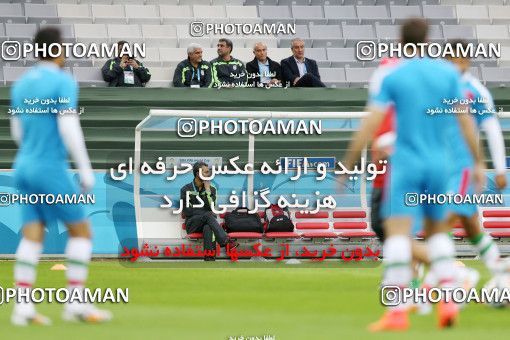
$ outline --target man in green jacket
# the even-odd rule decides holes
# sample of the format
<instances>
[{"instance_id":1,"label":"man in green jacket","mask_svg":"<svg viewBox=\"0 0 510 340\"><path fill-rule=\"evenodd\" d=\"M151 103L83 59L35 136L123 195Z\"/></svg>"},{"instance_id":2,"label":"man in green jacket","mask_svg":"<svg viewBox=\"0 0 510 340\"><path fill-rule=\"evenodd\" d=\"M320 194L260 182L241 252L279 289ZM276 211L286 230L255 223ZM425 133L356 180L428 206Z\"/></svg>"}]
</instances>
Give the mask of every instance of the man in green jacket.
<instances>
[{"instance_id":1,"label":"man in green jacket","mask_svg":"<svg viewBox=\"0 0 510 340\"><path fill-rule=\"evenodd\" d=\"M233 45L232 41L222 37L218 42L217 47L218 57L211 61L212 73L212 87L245 87L247 83L247 72L243 62L231 56Z\"/></svg>"},{"instance_id":2,"label":"man in green jacket","mask_svg":"<svg viewBox=\"0 0 510 340\"><path fill-rule=\"evenodd\" d=\"M183 87L202 88L211 86L211 68L210 64L202 59L202 49L200 45L193 43L187 47L188 58L182 61L178 64L173 77L173 83L174 87Z\"/></svg>"}]
</instances>

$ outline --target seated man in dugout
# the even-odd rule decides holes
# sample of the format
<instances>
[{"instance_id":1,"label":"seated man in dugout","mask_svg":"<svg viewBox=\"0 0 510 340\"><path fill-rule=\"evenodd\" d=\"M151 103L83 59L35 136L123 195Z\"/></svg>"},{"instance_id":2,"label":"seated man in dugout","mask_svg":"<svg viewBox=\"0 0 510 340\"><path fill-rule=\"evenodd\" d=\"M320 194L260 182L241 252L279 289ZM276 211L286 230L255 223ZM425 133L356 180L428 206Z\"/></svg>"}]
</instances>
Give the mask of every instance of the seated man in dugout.
<instances>
[{"instance_id":1,"label":"seated man in dugout","mask_svg":"<svg viewBox=\"0 0 510 340\"><path fill-rule=\"evenodd\" d=\"M199 173L200 169L204 177L210 176L210 170L207 164L203 162L196 162L193 166L193 174L194 178L192 182L185 185L181 188L180 195L183 206L183 213L185 217L185 226L187 234L196 233L203 233L204 251L209 251L208 254L216 250L216 240L222 248L229 245L230 250L239 247L238 243L230 239L225 231L218 222L212 208L216 203L216 188L211 184L209 180L201 180ZM205 255L204 261L214 261L216 256L210 255ZM203 206L197 207L203 203Z\"/></svg>"}]
</instances>

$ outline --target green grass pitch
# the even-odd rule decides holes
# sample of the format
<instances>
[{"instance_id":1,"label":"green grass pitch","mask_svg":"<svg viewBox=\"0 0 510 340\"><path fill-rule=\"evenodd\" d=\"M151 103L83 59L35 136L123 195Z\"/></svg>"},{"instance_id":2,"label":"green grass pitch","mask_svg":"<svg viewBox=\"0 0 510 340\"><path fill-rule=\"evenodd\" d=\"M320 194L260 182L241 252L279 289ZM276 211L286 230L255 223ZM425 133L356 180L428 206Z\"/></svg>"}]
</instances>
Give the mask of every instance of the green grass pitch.
<instances>
[{"instance_id":1,"label":"green grass pitch","mask_svg":"<svg viewBox=\"0 0 510 340\"><path fill-rule=\"evenodd\" d=\"M382 334L372 335L366 331L367 324L378 318L384 310L379 303L378 285L381 272L381 267L340 267L334 263L295 266L271 263L248 263L243 265L227 263L185 263L171 268L165 265L140 264L135 267L128 267L116 261L94 261L90 268L89 287L129 288L129 304L103 305L115 314L112 323L97 325L73 324L65 323L60 318L61 304L44 304L39 306L39 311L53 318L53 326L18 328L10 325L9 318L12 305L0 305L0 323L2 331L2 339L149 339L203 339L207 340L226 339L230 336L259 337L270 335L278 339L364 339L370 336L379 339L500 339L507 338L510 322L510 309L497 310L481 305L470 305L463 311L458 328L442 331L436 330L435 315L411 317L412 327L409 332L402 334ZM39 267L39 274L36 287L63 287L65 283L64 272L48 270L55 262L42 262ZM12 287L12 261L0 262L0 286ZM488 273L478 261L465 261L468 265L478 269L482 275L481 286L489 277Z\"/></svg>"}]
</instances>

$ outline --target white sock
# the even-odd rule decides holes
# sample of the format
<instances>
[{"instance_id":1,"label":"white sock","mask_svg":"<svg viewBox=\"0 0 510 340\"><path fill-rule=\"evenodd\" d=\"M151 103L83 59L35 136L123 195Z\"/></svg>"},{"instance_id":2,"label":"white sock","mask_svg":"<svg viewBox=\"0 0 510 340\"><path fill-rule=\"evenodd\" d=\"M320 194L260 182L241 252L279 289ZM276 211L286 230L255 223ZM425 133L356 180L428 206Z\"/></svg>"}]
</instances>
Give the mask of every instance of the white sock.
<instances>
[{"instance_id":1,"label":"white sock","mask_svg":"<svg viewBox=\"0 0 510 340\"><path fill-rule=\"evenodd\" d=\"M82 292L88 275L88 266L91 258L92 248L92 243L90 239L78 237L71 237L68 241L65 252L67 259L67 268L66 275L68 282L67 286L71 295L76 288ZM68 303L67 308L79 307L79 303Z\"/></svg>"},{"instance_id":2,"label":"white sock","mask_svg":"<svg viewBox=\"0 0 510 340\"><path fill-rule=\"evenodd\" d=\"M456 270L455 263L455 249L453 241L447 233L437 233L430 237L427 242L427 247L431 262L431 266L430 269L437 280L440 287L453 287L454 283Z\"/></svg>"},{"instance_id":3,"label":"white sock","mask_svg":"<svg viewBox=\"0 0 510 340\"><path fill-rule=\"evenodd\" d=\"M14 268L14 276L16 288L25 291L30 290L35 282L36 278L36 270L42 250L42 243L32 241L22 238L18 247L16 254L16 262ZM35 314L35 307L31 301L22 300L20 303L16 303L14 307L15 312L22 315L31 316Z\"/></svg>"},{"instance_id":4,"label":"white sock","mask_svg":"<svg viewBox=\"0 0 510 340\"><path fill-rule=\"evenodd\" d=\"M486 266L492 273L494 275L498 273L499 269L500 254L499 249L493 240L491 236L483 232L482 232L469 241L475 246L482 260Z\"/></svg>"},{"instance_id":5,"label":"white sock","mask_svg":"<svg viewBox=\"0 0 510 340\"><path fill-rule=\"evenodd\" d=\"M389 286L408 287L412 278L411 257L411 242L408 236L397 235L386 238L383 245L383 255L384 271L383 286ZM391 308L395 310L403 309L407 306L403 304L399 304Z\"/></svg>"}]
</instances>

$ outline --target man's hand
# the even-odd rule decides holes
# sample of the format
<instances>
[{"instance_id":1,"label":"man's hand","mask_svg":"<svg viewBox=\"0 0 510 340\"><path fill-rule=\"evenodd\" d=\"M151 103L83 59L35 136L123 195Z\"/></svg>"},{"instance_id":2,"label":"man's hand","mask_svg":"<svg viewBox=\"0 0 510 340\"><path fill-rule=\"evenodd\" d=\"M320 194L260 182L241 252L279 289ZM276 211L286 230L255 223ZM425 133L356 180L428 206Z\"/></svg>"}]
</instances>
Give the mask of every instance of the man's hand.
<instances>
[{"instance_id":1,"label":"man's hand","mask_svg":"<svg viewBox=\"0 0 510 340\"><path fill-rule=\"evenodd\" d=\"M275 78L273 78L272 80L271 78L270 84L279 84L280 82L281 81Z\"/></svg>"},{"instance_id":2,"label":"man's hand","mask_svg":"<svg viewBox=\"0 0 510 340\"><path fill-rule=\"evenodd\" d=\"M504 174L499 174L495 176L495 180L496 186L498 190L502 190L506 188L507 184L506 175Z\"/></svg>"},{"instance_id":3,"label":"man's hand","mask_svg":"<svg viewBox=\"0 0 510 340\"><path fill-rule=\"evenodd\" d=\"M139 66L138 62L134 59L129 59L127 63L127 64L131 66L135 69L138 69L139 67Z\"/></svg>"},{"instance_id":4,"label":"man's hand","mask_svg":"<svg viewBox=\"0 0 510 340\"><path fill-rule=\"evenodd\" d=\"M119 66L123 69L128 65L128 56L122 56L121 59Z\"/></svg>"},{"instance_id":5,"label":"man's hand","mask_svg":"<svg viewBox=\"0 0 510 340\"><path fill-rule=\"evenodd\" d=\"M210 181L205 181L203 182L204 184L204 189L207 191L211 191L211 188Z\"/></svg>"},{"instance_id":6,"label":"man's hand","mask_svg":"<svg viewBox=\"0 0 510 340\"><path fill-rule=\"evenodd\" d=\"M296 84L299 80L301 77L296 77L293 82L293 85L297 85Z\"/></svg>"}]
</instances>

